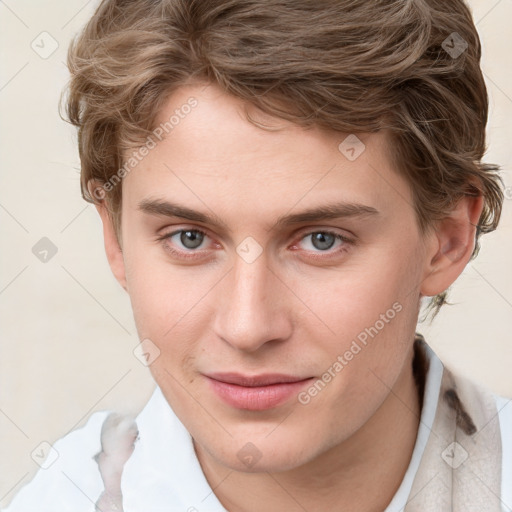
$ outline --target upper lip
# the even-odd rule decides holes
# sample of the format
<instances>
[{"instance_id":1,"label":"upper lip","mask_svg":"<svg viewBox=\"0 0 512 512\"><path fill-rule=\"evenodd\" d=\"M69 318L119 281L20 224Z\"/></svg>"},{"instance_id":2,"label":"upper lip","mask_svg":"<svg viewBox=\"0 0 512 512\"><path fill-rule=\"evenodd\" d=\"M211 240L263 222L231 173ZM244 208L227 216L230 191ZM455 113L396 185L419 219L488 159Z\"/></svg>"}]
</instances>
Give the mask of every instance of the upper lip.
<instances>
[{"instance_id":1,"label":"upper lip","mask_svg":"<svg viewBox=\"0 0 512 512\"><path fill-rule=\"evenodd\" d=\"M249 387L262 386L283 383L289 383L302 381L307 379L309 377L301 377L283 374L272 373L250 376L232 372L227 373L210 373L205 375L212 379L226 383Z\"/></svg>"}]
</instances>

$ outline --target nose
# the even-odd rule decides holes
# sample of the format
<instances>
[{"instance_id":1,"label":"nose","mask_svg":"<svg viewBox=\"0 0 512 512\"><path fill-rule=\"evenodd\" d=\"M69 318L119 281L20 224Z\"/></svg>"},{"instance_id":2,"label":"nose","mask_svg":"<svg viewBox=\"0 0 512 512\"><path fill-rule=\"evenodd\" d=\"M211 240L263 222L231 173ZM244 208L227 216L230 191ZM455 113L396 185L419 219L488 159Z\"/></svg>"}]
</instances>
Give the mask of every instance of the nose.
<instances>
[{"instance_id":1,"label":"nose","mask_svg":"<svg viewBox=\"0 0 512 512\"><path fill-rule=\"evenodd\" d=\"M265 251L254 261L249 263L236 254L232 270L224 281L219 295L215 311L214 330L216 335L234 348L247 352L254 352L269 342L287 339L292 333L292 323L289 312L292 300L286 295L290 293L274 272L268 266Z\"/></svg>"}]
</instances>

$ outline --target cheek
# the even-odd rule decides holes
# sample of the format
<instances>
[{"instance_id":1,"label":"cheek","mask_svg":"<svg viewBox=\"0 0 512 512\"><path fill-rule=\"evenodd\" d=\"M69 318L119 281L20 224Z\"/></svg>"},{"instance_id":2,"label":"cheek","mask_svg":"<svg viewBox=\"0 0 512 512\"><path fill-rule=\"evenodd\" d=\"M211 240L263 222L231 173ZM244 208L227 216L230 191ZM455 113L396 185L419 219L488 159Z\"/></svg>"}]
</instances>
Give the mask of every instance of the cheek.
<instances>
[{"instance_id":1,"label":"cheek","mask_svg":"<svg viewBox=\"0 0 512 512\"><path fill-rule=\"evenodd\" d=\"M200 344L209 331L212 314L210 303L214 293L208 293L219 279L217 273L196 267L183 268L171 265L161 254L153 250L127 250L125 256L126 273L133 314L140 341L148 339L157 346L161 356L151 364L150 369L157 382L166 388L176 390L177 384L170 375L183 374L193 375L193 360L201 349Z\"/></svg>"},{"instance_id":2,"label":"cheek","mask_svg":"<svg viewBox=\"0 0 512 512\"><path fill-rule=\"evenodd\" d=\"M330 391L320 396L316 404L319 415L323 406L329 410L338 406L352 410L355 417L378 407L399 374L413 339L417 321L417 281L420 274L419 259L412 254L398 254L392 250L381 250L359 263L338 271L330 272L321 283L317 283L316 289L324 292L315 294L310 292L306 301L329 328L330 332L327 336L319 335L318 322L312 315L307 323L308 335L312 340L316 332L316 348L321 347L324 369L335 375L328 387ZM301 290L306 294L307 286Z\"/></svg>"},{"instance_id":3,"label":"cheek","mask_svg":"<svg viewBox=\"0 0 512 512\"><path fill-rule=\"evenodd\" d=\"M407 310L411 301L415 302L415 292L420 274L418 260L414 255L384 247L373 249L360 258L355 254L346 264L334 269L327 269L323 272L316 272L309 277L302 277L297 282L297 294L312 311L317 314L317 320L310 314L311 322L318 323L318 319L322 320L324 331L340 339L351 340L361 332L378 322L378 327L382 327L381 315L385 316L384 321L392 319L392 322L385 322L386 328L393 323L402 322L401 316L403 311ZM397 309L403 310L397 314Z\"/></svg>"},{"instance_id":4,"label":"cheek","mask_svg":"<svg viewBox=\"0 0 512 512\"><path fill-rule=\"evenodd\" d=\"M198 284L205 281L193 275L193 271L184 270L170 264L166 259L162 249L152 244L131 244L127 241L124 257L127 283L134 316L140 335L162 338L171 335L171 331L188 312L192 313L194 306L199 302L204 291L203 286Z\"/></svg>"}]
</instances>

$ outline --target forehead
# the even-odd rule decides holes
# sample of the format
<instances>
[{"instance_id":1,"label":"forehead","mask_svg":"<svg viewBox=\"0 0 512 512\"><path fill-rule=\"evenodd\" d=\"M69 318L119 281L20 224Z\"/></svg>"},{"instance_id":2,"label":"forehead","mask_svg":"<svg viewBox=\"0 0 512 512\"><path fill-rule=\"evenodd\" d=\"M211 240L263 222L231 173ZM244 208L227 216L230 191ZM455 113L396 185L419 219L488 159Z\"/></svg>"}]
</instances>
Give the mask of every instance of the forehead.
<instances>
[{"instance_id":1,"label":"forehead","mask_svg":"<svg viewBox=\"0 0 512 512\"><path fill-rule=\"evenodd\" d=\"M134 207L148 197L167 197L204 208L212 206L217 214L234 209L250 218L257 218L263 211L279 216L284 210L342 201L367 205L384 212L399 207L409 215L413 215L411 191L407 183L392 167L389 156L391 150L387 134L383 132L357 135L328 131L315 127L306 129L293 123L267 115L239 99L224 93L216 85L182 86L168 98L155 120L156 144L123 181L123 203ZM252 119L268 128L264 129L246 120L245 107Z\"/></svg>"}]
</instances>

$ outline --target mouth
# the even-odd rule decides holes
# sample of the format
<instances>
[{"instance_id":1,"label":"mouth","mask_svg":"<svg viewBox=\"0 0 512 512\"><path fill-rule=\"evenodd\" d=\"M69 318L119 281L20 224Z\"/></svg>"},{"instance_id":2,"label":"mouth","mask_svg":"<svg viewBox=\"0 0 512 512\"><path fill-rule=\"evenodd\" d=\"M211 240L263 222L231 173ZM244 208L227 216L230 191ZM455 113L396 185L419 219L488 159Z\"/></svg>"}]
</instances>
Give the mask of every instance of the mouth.
<instances>
[{"instance_id":1,"label":"mouth","mask_svg":"<svg viewBox=\"0 0 512 512\"><path fill-rule=\"evenodd\" d=\"M302 388L314 378L312 377L302 377L280 374L265 374L253 376L249 376L236 373L214 373L205 375L212 391L226 403L234 408L256 411L260 411L274 408L287 402L294 396L296 397Z\"/></svg>"}]
</instances>

